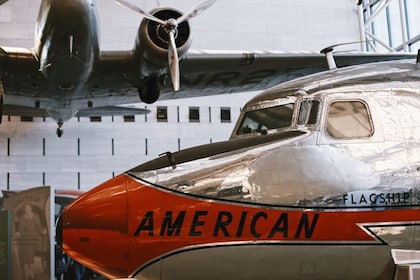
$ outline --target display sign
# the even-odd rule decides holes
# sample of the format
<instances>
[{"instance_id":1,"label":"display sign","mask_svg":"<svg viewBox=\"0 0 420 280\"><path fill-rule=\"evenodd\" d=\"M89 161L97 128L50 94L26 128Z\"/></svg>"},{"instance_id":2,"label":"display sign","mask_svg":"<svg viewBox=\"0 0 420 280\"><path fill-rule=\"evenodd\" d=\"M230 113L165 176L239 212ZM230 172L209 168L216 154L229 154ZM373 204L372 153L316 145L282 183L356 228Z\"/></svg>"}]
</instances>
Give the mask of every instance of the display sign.
<instances>
[{"instance_id":1,"label":"display sign","mask_svg":"<svg viewBox=\"0 0 420 280\"><path fill-rule=\"evenodd\" d=\"M45 280L52 279L53 269L51 260L53 260L52 255L52 231L51 226L53 226L51 208L51 187L37 187L16 193L10 194L4 198L3 207L11 212L12 219L11 224L12 225L11 244L12 255L11 262L12 280L29 279Z\"/></svg>"}]
</instances>

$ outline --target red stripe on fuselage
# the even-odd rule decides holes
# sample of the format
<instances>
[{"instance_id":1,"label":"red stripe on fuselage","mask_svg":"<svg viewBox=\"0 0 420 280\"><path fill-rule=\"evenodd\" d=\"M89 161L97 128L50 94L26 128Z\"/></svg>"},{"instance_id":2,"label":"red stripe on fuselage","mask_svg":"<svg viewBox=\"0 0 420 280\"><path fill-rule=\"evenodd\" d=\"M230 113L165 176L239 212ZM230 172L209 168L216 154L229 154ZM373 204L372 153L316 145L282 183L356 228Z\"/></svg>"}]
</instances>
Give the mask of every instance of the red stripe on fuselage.
<instances>
[{"instance_id":1,"label":"red stripe on fuselage","mask_svg":"<svg viewBox=\"0 0 420 280\"><path fill-rule=\"evenodd\" d=\"M380 244L381 242L362 228L359 224L420 221L420 210L411 208L399 209L364 210L360 209L324 209L315 211L305 208L270 207L266 206L226 202L212 199L204 199L178 193L133 180L129 185L130 193L128 197L130 207L129 222L131 270L159 256L190 246L243 242L278 242L297 243L302 242L321 243L325 242L329 244L334 243Z\"/></svg>"},{"instance_id":2,"label":"red stripe on fuselage","mask_svg":"<svg viewBox=\"0 0 420 280\"><path fill-rule=\"evenodd\" d=\"M317 209L282 207L235 202L199 197L174 191L145 183L123 173L86 193L67 208L62 214L63 228L63 247L68 254L83 264L111 278L125 277L159 258L176 252L193 248L239 244L264 244L268 243L287 244L353 244L357 245L372 244L384 244L360 224L395 224L420 222L420 212L418 208L411 207L399 208L355 209Z\"/></svg>"}]
</instances>

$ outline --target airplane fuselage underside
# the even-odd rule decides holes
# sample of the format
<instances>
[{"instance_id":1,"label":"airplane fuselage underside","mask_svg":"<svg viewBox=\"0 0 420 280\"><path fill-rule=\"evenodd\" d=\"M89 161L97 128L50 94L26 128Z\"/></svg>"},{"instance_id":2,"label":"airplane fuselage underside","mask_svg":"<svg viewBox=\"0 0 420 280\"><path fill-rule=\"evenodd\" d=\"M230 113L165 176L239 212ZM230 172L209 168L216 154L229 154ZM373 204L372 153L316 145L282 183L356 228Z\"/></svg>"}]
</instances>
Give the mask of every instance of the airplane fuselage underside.
<instances>
[{"instance_id":1,"label":"airplane fuselage underside","mask_svg":"<svg viewBox=\"0 0 420 280\"><path fill-rule=\"evenodd\" d=\"M35 39L35 57L39 60L40 70L46 81L46 85L42 87L43 92L43 96L53 100L56 99L60 101L53 104L41 104L42 108L45 108L56 121L66 121L76 113L77 109L69 103L74 99L86 97L87 91L84 87L94 68L99 56L98 32L96 18L96 9L94 1L79 0L77 1L59 1L51 0L42 2L38 18Z\"/></svg>"},{"instance_id":2,"label":"airplane fuselage underside","mask_svg":"<svg viewBox=\"0 0 420 280\"><path fill-rule=\"evenodd\" d=\"M238 244L192 248L166 257L150 265L135 276L136 279L156 280L161 279L190 279L194 276L199 275L200 279L247 279L251 280L258 279L386 279L392 279L395 267L388 248L384 246L366 245L330 245L306 244L268 243L255 244L249 241L249 244Z\"/></svg>"},{"instance_id":3,"label":"airplane fuselage underside","mask_svg":"<svg viewBox=\"0 0 420 280\"><path fill-rule=\"evenodd\" d=\"M98 32L94 5L89 5L90 1L81 0L77 1L68 1L63 4L62 1L49 1L48 6L40 10L35 38L35 54L40 61L40 70L43 74L55 87L54 89L69 90L86 82L98 58L99 53Z\"/></svg>"}]
</instances>

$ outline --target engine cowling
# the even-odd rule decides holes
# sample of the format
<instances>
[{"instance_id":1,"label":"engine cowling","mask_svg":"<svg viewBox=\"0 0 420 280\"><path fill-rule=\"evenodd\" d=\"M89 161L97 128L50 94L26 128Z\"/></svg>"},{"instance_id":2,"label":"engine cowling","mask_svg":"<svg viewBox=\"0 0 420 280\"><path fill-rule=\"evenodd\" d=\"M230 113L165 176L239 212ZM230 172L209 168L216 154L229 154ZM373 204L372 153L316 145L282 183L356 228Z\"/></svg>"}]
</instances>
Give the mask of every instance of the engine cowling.
<instances>
[{"instance_id":1,"label":"engine cowling","mask_svg":"<svg viewBox=\"0 0 420 280\"><path fill-rule=\"evenodd\" d=\"M140 87L148 82L148 77L156 78L168 73L168 50L169 36L164 26L148 19L143 19L139 27L135 43L135 52L136 58L139 63L139 69ZM182 59L182 57L188 50L192 43L189 21L184 21L178 25L175 35L175 41L179 58ZM151 11L151 14L160 19L165 20L172 18L176 19L180 17L183 13L171 8L159 8Z\"/></svg>"}]
</instances>

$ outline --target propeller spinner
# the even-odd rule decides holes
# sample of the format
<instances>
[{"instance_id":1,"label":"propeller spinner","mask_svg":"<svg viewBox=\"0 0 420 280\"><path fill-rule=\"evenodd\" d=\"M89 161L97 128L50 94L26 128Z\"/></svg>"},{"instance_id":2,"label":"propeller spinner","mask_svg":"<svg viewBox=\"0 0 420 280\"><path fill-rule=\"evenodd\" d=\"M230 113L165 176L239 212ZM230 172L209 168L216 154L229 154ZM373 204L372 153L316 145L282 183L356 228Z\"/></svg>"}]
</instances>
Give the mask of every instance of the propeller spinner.
<instances>
[{"instance_id":1,"label":"propeller spinner","mask_svg":"<svg viewBox=\"0 0 420 280\"><path fill-rule=\"evenodd\" d=\"M177 32L178 25L183 22L193 18L205 10L217 1L215 0L208 0L203 2L199 4L190 11L176 19L172 18L165 20L160 19L149 13L145 11L139 7L128 2L124 0L114 0L119 4L131 10L140 14L144 17L148 19L157 23L163 27L169 38L168 49L168 61L170 72L172 82L174 91L178 91L180 87L180 80L179 61L177 49L175 40Z\"/></svg>"}]
</instances>

